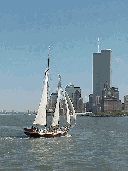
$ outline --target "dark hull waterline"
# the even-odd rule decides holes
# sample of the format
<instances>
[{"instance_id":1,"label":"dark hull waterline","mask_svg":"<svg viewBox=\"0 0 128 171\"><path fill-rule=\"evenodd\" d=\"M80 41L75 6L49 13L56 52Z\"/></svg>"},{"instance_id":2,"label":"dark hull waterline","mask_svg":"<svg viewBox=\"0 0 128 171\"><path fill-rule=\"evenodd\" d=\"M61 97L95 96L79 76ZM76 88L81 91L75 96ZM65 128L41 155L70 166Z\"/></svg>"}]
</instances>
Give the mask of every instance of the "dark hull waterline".
<instances>
[{"instance_id":1,"label":"dark hull waterline","mask_svg":"<svg viewBox=\"0 0 128 171\"><path fill-rule=\"evenodd\" d=\"M66 135L68 131L53 132L47 132L45 133L39 132L34 129L30 129L24 128L25 132L24 132L27 136L32 137L39 138L40 137L44 137L48 138L57 137L65 136Z\"/></svg>"}]
</instances>

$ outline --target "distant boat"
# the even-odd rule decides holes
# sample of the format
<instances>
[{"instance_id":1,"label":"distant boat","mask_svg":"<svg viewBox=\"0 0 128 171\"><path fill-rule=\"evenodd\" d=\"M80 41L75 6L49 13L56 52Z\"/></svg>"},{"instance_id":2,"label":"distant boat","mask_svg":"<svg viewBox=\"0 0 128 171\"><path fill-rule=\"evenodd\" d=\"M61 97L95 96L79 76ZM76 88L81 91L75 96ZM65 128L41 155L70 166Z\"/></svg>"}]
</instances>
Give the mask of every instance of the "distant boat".
<instances>
[{"instance_id":1,"label":"distant boat","mask_svg":"<svg viewBox=\"0 0 128 171\"><path fill-rule=\"evenodd\" d=\"M45 72L45 81L42 95L38 110L37 114L33 123L35 126L30 127L32 128L24 128L24 133L29 136L32 137L55 137L62 136L66 135L68 131L71 126L70 113L69 115L70 110L69 109L68 104L69 103L72 113L74 120L76 119L75 111L73 105L73 104L70 99L67 93L68 92L62 92L64 97L66 109L67 123L66 125L63 125L60 129L59 124L59 105L60 101L61 87L61 78L59 74L58 92L58 94L56 106L52 121L52 122L49 128L50 128L48 131L47 124L47 112L46 107L47 107L48 89L48 84L49 66L49 60L50 54L49 52L48 59L48 67L46 71ZM46 127L44 129L40 129L38 128L37 125ZM66 101L68 100L68 102ZM50 51L50 48L49 49Z\"/></svg>"}]
</instances>

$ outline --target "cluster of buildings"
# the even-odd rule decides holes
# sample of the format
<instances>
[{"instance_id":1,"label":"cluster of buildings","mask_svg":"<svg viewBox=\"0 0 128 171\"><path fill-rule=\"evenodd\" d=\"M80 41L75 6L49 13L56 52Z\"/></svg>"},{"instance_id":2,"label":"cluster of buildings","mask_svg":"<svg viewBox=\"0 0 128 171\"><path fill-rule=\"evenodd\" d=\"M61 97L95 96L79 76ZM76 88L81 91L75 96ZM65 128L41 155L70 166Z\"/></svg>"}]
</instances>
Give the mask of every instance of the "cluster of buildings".
<instances>
[{"instance_id":1,"label":"cluster of buildings","mask_svg":"<svg viewBox=\"0 0 128 171\"><path fill-rule=\"evenodd\" d=\"M81 90L79 86L74 86L74 85L70 83L66 86L65 90L68 94L74 106L76 112L81 112L79 113L86 112L91 112L95 113L100 112L111 112L109 113L115 112L119 112L123 111L128 112L128 95L124 96L124 103L121 103L121 100L119 100L119 92L118 88L112 86L112 50L110 49L104 49L106 50L101 50L101 52L93 53L93 75L92 79L93 83L93 93L89 95L89 100L87 103L83 103L83 100L81 96ZM50 108L54 109L55 107L57 97L57 93L52 93L50 99ZM64 103L62 99L60 104L61 108L64 108Z\"/></svg>"},{"instance_id":2,"label":"cluster of buildings","mask_svg":"<svg viewBox=\"0 0 128 171\"><path fill-rule=\"evenodd\" d=\"M119 100L119 92L118 88L112 86L112 51L111 49L107 49L105 50L101 50L101 52L93 53L93 94L90 94L89 97L89 102L87 102L86 107L86 111L93 112L93 113L102 112L111 112L109 113L115 112L119 112L123 111L128 112L128 96L127 94L124 98L124 103L121 103L121 100Z\"/></svg>"},{"instance_id":3,"label":"cluster of buildings","mask_svg":"<svg viewBox=\"0 0 128 171\"><path fill-rule=\"evenodd\" d=\"M80 112L81 113L85 111L85 107L83 103L83 100L81 96L81 90L79 86L75 86L71 83L70 83L66 86L65 90L68 94L73 104L74 108L76 112ZM56 103L57 99L57 93L52 93L50 97L50 101L49 105L50 104L49 108L54 110L55 108ZM61 99L60 104L60 108L62 111L62 113L65 108L65 103L64 99Z\"/></svg>"}]
</instances>

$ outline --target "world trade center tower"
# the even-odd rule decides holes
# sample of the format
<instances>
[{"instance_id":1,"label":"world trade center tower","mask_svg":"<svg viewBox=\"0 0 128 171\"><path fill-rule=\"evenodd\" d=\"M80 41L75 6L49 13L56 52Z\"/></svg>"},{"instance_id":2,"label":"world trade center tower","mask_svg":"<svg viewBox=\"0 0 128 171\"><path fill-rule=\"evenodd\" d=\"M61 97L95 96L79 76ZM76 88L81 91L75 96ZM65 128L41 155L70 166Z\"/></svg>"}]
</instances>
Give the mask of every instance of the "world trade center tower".
<instances>
[{"instance_id":1,"label":"world trade center tower","mask_svg":"<svg viewBox=\"0 0 128 171\"><path fill-rule=\"evenodd\" d=\"M102 90L103 92L105 82L107 81L108 85L108 87L112 87L112 51L111 49L107 49L105 50L101 50L101 54L100 52L96 53L93 53L93 112L95 112L96 102L96 96L100 97L101 99L102 97Z\"/></svg>"}]
</instances>

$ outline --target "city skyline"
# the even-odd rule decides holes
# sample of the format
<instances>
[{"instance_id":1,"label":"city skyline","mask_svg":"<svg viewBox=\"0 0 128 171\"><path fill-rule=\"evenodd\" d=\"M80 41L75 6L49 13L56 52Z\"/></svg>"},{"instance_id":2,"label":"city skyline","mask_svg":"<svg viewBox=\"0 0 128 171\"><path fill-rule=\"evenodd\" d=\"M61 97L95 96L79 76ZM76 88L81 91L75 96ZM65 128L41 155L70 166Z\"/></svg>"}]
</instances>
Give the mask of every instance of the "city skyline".
<instances>
[{"instance_id":1,"label":"city skyline","mask_svg":"<svg viewBox=\"0 0 128 171\"><path fill-rule=\"evenodd\" d=\"M128 4L126 0L120 1L121 0L96 1L92 0L88 2L81 0L81 4L77 1L55 1L49 0L47 3L40 0L37 2L33 0L30 2L25 0L18 2L15 0L10 1L2 2L0 8L0 21L1 25L0 32L0 52L1 56L0 61L0 76L1 80L0 93L0 110L14 110L18 111L37 110L40 101L42 90L42 82L44 78L44 72L47 66L48 46L51 46L50 68L51 92L56 92L58 81L58 74L61 75L63 88L65 88L70 82L76 86L80 86L82 97L85 103L88 101L88 97L92 92L92 54L98 51L98 36L99 38L99 49L112 49L112 86L119 88L120 97L119 97L122 102L125 95L128 94L128 79L127 68L128 58L127 45L128 41L127 18L128 20L127 12Z\"/></svg>"}]
</instances>

